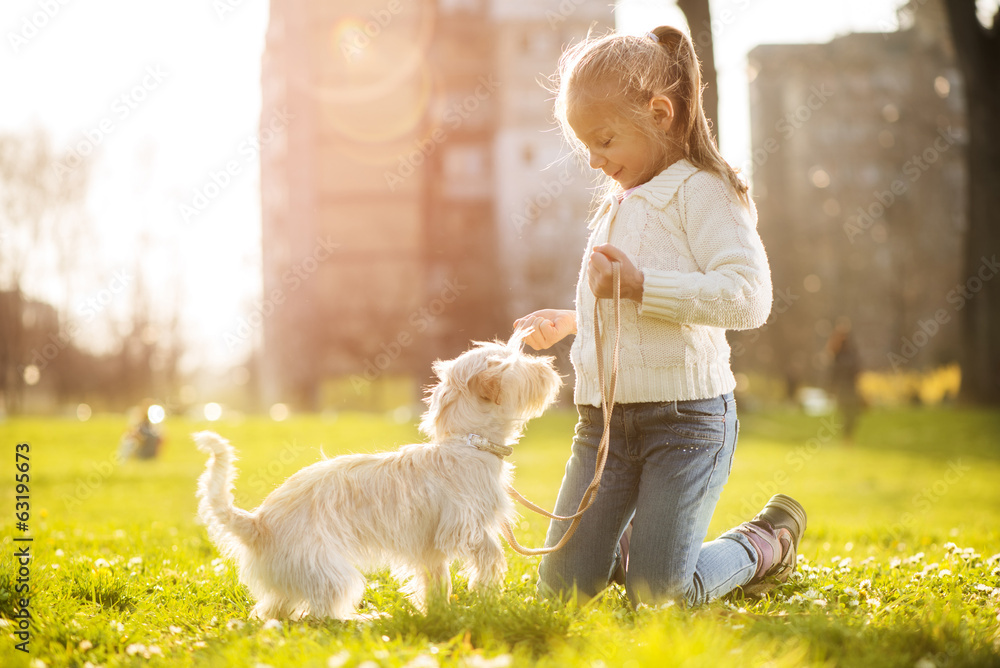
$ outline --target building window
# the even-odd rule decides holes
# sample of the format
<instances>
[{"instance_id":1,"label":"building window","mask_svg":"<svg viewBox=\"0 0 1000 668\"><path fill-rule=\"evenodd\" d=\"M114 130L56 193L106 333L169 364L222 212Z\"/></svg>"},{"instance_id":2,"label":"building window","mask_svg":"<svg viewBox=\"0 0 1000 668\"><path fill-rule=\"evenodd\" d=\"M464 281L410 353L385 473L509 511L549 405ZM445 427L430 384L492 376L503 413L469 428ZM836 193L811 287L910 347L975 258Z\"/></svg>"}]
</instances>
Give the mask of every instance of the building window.
<instances>
[{"instance_id":1,"label":"building window","mask_svg":"<svg viewBox=\"0 0 1000 668\"><path fill-rule=\"evenodd\" d=\"M443 154L442 167L444 183L443 190L447 196L460 199L473 198L480 198L488 196L490 189L489 170L488 166L489 154L487 146L479 144L458 144L448 146Z\"/></svg>"},{"instance_id":2,"label":"building window","mask_svg":"<svg viewBox=\"0 0 1000 668\"><path fill-rule=\"evenodd\" d=\"M481 11L482 7L482 0L440 0L439 5L441 12L447 14L451 14L464 12L469 13L477 13Z\"/></svg>"}]
</instances>

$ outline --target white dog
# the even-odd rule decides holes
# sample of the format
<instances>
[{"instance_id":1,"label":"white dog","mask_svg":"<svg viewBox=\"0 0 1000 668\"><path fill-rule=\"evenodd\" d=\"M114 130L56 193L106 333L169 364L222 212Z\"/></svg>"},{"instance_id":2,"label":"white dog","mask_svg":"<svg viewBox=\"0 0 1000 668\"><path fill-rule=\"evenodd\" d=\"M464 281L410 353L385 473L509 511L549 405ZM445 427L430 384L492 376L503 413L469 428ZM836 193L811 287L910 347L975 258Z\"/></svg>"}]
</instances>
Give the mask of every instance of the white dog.
<instances>
[{"instance_id":1,"label":"white dog","mask_svg":"<svg viewBox=\"0 0 1000 668\"><path fill-rule=\"evenodd\" d=\"M434 363L439 383L431 389L420 428L431 441L402 447L397 452L347 455L321 461L296 472L251 512L233 507L234 451L227 441L208 431L193 435L198 447L212 455L198 483L199 513L221 553L237 562L240 579L258 601L252 612L258 618L317 616L352 618L364 592L366 580L361 571L388 565L396 576L408 579L408 592L417 607L424 607L429 594L451 594L449 565L456 557L463 559L471 587L489 585L501 581L507 566L499 538L500 525L516 514L507 492L514 468L504 460L528 419L541 415L555 398L561 383L550 358L524 355L519 335L507 343L480 343L454 360Z\"/></svg>"}]
</instances>

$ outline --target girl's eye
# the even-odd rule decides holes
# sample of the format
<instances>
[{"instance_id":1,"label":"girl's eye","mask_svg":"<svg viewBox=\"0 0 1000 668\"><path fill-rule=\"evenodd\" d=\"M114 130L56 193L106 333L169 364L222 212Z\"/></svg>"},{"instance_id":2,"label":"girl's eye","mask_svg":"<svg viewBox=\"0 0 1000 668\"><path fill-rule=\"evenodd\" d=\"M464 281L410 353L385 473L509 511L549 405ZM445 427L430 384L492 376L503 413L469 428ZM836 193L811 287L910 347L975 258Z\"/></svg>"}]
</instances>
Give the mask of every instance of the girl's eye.
<instances>
[{"instance_id":1,"label":"girl's eye","mask_svg":"<svg viewBox=\"0 0 1000 668\"><path fill-rule=\"evenodd\" d=\"M613 138L609 138L601 144L602 148L607 148L611 142Z\"/></svg>"}]
</instances>

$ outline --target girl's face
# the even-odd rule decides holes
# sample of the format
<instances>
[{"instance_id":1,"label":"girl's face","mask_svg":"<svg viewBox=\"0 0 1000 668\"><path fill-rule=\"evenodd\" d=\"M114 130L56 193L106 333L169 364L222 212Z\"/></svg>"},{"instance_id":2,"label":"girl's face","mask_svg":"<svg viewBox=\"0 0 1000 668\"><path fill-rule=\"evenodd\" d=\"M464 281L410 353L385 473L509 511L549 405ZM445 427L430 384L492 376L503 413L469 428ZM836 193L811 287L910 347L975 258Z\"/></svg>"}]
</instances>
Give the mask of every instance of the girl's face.
<instances>
[{"instance_id":1,"label":"girl's face","mask_svg":"<svg viewBox=\"0 0 1000 668\"><path fill-rule=\"evenodd\" d=\"M654 143L632 123L610 112L610 104L572 104L567 111L567 119L576 136L585 146L589 153L589 163L592 168L599 169L618 183L626 190L645 183L665 167L666 158L663 148Z\"/></svg>"}]
</instances>

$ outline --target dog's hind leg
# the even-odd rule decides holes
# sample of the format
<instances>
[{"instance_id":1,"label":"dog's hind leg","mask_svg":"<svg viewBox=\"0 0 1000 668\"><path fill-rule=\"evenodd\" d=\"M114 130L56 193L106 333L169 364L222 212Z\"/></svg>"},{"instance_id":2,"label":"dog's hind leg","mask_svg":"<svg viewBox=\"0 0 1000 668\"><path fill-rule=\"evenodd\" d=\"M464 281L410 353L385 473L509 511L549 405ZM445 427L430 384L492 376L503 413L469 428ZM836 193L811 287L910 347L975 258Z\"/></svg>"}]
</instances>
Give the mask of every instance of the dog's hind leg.
<instances>
[{"instance_id":1,"label":"dog's hind leg","mask_svg":"<svg viewBox=\"0 0 1000 668\"><path fill-rule=\"evenodd\" d=\"M318 617L331 617L343 620L351 619L357 616L357 608L364 595L366 580L362 573L349 563L331 558L324 564L318 582L314 582L307 593L309 614Z\"/></svg>"}]
</instances>

